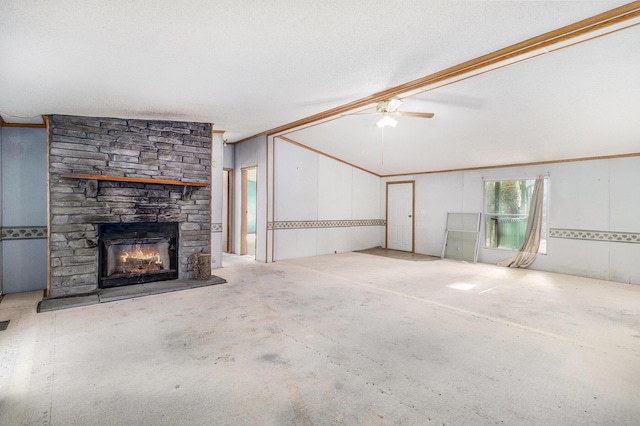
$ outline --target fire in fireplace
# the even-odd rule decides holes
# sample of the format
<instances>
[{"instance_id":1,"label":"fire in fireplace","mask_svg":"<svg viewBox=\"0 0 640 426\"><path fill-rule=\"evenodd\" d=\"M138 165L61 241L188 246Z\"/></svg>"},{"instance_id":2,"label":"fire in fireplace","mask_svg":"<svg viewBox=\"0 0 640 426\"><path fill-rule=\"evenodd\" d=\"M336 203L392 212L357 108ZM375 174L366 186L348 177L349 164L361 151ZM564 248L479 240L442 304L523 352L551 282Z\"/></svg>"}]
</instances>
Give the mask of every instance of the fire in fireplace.
<instances>
[{"instance_id":1,"label":"fire in fireplace","mask_svg":"<svg viewBox=\"0 0 640 426\"><path fill-rule=\"evenodd\" d=\"M109 249L114 251L108 255L107 276L110 276L116 273L127 274L139 274L152 273L168 269L169 262L168 241L164 241L154 244L141 244L143 243L110 245Z\"/></svg>"},{"instance_id":2,"label":"fire in fireplace","mask_svg":"<svg viewBox=\"0 0 640 426\"><path fill-rule=\"evenodd\" d=\"M173 279L178 279L178 223L133 223L99 224L99 287L102 288Z\"/></svg>"}]
</instances>

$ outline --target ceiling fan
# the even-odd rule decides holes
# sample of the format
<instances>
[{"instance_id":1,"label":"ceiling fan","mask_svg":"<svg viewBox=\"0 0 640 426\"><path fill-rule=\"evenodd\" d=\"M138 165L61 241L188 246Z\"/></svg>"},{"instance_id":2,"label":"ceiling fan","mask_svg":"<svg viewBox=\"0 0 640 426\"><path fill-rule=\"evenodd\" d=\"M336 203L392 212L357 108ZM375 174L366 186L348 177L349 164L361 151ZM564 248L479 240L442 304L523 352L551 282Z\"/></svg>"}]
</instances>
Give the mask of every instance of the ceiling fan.
<instances>
[{"instance_id":1,"label":"ceiling fan","mask_svg":"<svg viewBox=\"0 0 640 426\"><path fill-rule=\"evenodd\" d=\"M381 101L377 104L375 113L361 113L364 114L380 114L383 116L377 121L376 125L380 128L389 127L394 127L397 125L397 121L393 116L399 116L420 118L424 118L428 119L433 117L434 113L413 112L397 111L403 102L400 98L395 97L388 100Z\"/></svg>"}]
</instances>

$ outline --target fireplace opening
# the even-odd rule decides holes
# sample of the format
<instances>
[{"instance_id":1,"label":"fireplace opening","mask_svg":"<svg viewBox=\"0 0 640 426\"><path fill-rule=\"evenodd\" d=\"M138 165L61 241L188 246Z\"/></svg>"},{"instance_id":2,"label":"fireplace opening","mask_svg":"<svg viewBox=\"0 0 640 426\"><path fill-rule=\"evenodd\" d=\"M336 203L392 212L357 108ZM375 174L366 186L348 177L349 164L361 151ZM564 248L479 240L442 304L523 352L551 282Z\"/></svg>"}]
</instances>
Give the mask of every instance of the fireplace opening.
<instances>
[{"instance_id":1,"label":"fireplace opening","mask_svg":"<svg viewBox=\"0 0 640 426\"><path fill-rule=\"evenodd\" d=\"M178 279L178 223L132 223L100 224L98 229L99 243L99 287L103 288L174 279Z\"/></svg>"}]
</instances>

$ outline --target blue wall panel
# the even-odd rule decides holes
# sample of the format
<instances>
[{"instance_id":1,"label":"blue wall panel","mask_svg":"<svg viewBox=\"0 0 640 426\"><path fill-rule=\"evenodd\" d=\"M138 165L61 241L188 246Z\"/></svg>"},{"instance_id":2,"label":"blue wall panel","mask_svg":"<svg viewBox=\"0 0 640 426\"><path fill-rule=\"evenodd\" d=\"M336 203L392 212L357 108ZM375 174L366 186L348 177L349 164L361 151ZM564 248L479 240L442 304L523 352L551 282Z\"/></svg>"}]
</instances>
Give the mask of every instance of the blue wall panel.
<instances>
[{"instance_id":1,"label":"blue wall panel","mask_svg":"<svg viewBox=\"0 0 640 426\"><path fill-rule=\"evenodd\" d=\"M46 159L46 130L37 128L17 128L5 127L1 129L0 148L1 193L0 197L2 210L1 222L2 228L1 254L2 258L2 294L45 289L47 278L47 263L46 216L47 212L46 179L47 168Z\"/></svg>"}]
</instances>

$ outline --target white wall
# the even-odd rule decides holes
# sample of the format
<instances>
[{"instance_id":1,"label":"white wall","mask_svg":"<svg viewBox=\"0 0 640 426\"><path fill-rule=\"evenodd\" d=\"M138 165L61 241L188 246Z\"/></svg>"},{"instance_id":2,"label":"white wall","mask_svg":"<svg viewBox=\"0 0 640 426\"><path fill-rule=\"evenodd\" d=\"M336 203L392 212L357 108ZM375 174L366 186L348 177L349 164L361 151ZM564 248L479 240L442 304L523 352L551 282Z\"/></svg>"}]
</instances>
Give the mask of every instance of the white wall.
<instances>
[{"instance_id":1,"label":"white wall","mask_svg":"<svg viewBox=\"0 0 640 426\"><path fill-rule=\"evenodd\" d=\"M212 136L212 145L211 182L211 260L211 266L213 270L222 266L222 238L223 194L223 170L225 162L225 155L227 150L223 150L223 138L222 133L214 132Z\"/></svg>"},{"instance_id":2,"label":"white wall","mask_svg":"<svg viewBox=\"0 0 640 426\"><path fill-rule=\"evenodd\" d=\"M380 178L337 161L276 138L273 149L273 159L275 166L274 186L273 195L275 222L312 222L304 225L299 224L293 229L279 229L275 230L274 259L278 260L345 252L383 245L384 226L336 226L325 221L343 221L384 219L384 211L380 211Z\"/></svg>"},{"instance_id":3,"label":"white wall","mask_svg":"<svg viewBox=\"0 0 640 426\"><path fill-rule=\"evenodd\" d=\"M542 174L549 174L549 228L636 233L640 233L640 157L624 158L481 170L406 176L394 180L416 180L416 252L438 256L441 250L447 212L483 212L483 179L507 179L530 178ZM640 284L640 244L560 238L548 238L548 255L540 255L530 268L535 269ZM510 257L514 251L485 248L481 245L479 262L494 263ZM381 205L385 203L386 182L393 179L384 179L381 185ZM482 239L484 243L484 224Z\"/></svg>"},{"instance_id":4,"label":"white wall","mask_svg":"<svg viewBox=\"0 0 640 426\"><path fill-rule=\"evenodd\" d=\"M229 144L225 144L223 147L223 167L227 169L233 169L235 166L235 145Z\"/></svg>"},{"instance_id":5,"label":"white wall","mask_svg":"<svg viewBox=\"0 0 640 426\"><path fill-rule=\"evenodd\" d=\"M483 179L508 180L534 177L541 174L549 175L549 229L640 233L640 157L610 159L417 175L383 179L277 138L269 140L269 182L266 186L267 140L263 136L237 145L235 151L235 180L240 183L240 169L258 165L258 238L256 259L270 262L272 246L275 260L343 252L384 245L384 226L338 227L323 225L322 221L369 219L385 219L386 182L416 180L415 247L417 253L439 256L441 251L447 212L483 212ZM539 256L530 268L540 270L640 284L640 243L631 243L550 237L547 244L547 254ZM479 261L492 264L513 256L514 251L484 247L484 224L483 220ZM240 212L236 209L234 241L234 252L239 252ZM281 229L282 222L305 222L312 222L309 226L297 223L290 229ZM276 231L266 234L267 220L276 222ZM235 202L240 200L240 185L235 185ZM267 211L267 188L270 207ZM274 233L274 241L267 240Z\"/></svg>"},{"instance_id":6,"label":"white wall","mask_svg":"<svg viewBox=\"0 0 640 426\"><path fill-rule=\"evenodd\" d=\"M3 206L2 187L2 162L1 153L3 129L0 126L0 231L1 233L2 215ZM2 265L3 257L3 247L4 245L2 240L0 237L0 295L4 294L3 285L3 275L2 271L3 271Z\"/></svg>"}]
</instances>

